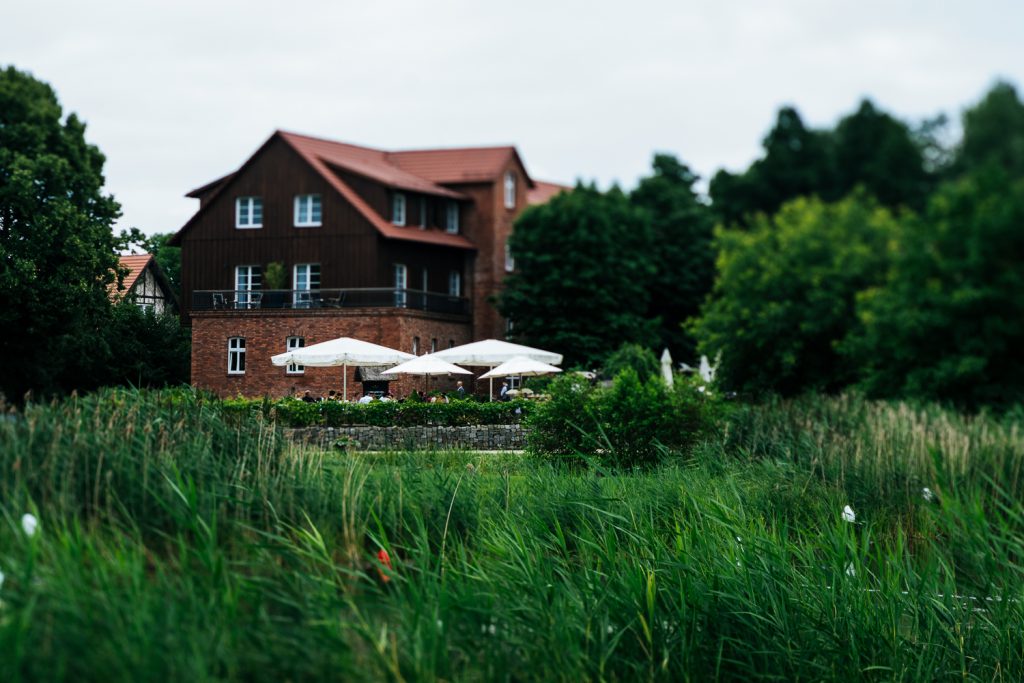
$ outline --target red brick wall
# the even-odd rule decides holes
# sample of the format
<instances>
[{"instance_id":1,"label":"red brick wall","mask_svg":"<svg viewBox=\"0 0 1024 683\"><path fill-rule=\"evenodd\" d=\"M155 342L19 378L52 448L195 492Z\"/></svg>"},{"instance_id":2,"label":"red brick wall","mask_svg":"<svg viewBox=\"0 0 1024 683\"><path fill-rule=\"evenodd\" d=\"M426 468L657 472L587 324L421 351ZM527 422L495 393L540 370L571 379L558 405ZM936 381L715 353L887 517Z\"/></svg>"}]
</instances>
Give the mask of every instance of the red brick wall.
<instances>
[{"instance_id":1,"label":"red brick wall","mask_svg":"<svg viewBox=\"0 0 1024 683\"><path fill-rule=\"evenodd\" d=\"M347 311L293 310L276 310L194 312L192 320L192 383L199 388L210 390L222 396L281 397L309 389L314 395L327 395L329 390L342 391L342 368L305 368L304 374L286 375L286 368L272 365L271 356L286 352L286 338L292 336L303 337L307 346L339 337L346 336L411 352L414 337L420 337L420 353L429 352L432 338L438 339L438 349L447 348L450 340L459 345L472 341L471 323L466 319L403 309L363 309ZM242 336L246 341L245 374L228 375L228 339ZM397 396L405 396L414 388L423 390L424 378L402 376L391 384L391 391ZM357 397L363 388L355 379L355 367L348 369L349 398ZM430 388L454 389L456 378L430 378ZM465 381L468 390L473 391L474 379L467 375ZM485 381L480 383L482 392L487 392Z\"/></svg>"}]
</instances>

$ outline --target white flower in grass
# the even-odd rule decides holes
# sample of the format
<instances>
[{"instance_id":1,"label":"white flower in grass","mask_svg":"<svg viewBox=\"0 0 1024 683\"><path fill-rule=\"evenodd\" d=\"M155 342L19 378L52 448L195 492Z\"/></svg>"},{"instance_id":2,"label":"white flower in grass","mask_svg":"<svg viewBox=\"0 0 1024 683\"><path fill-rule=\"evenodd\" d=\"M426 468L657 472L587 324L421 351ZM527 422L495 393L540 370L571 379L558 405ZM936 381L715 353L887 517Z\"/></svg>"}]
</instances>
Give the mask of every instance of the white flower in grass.
<instances>
[{"instance_id":1,"label":"white flower in grass","mask_svg":"<svg viewBox=\"0 0 1024 683\"><path fill-rule=\"evenodd\" d=\"M1 590L5 579L5 576L1 569L0 572L0 588Z\"/></svg>"},{"instance_id":2,"label":"white flower in grass","mask_svg":"<svg viewBox=\"0 0 1024 683\"><path fill-rule=\"evenodd\" d=\"M846 575L850 577L856 577L856 571L852 562L849 562L846 568Z\"/></svg>"},{"instance_id":3,"label":"white flower in grass","mask_svg":"<svg viewBox=\"0 0 1024 683\"><path fill-rule=\"evenodd\" d=\"M856 522L856 516L854 510L847 504L842 511L842 519L847 522L852 523Z\"/></svg>"},{"instance_id":4,"label":"white flower in grass","mask_svg":"<svg viewBox=\"0 0 1024 683\"><path fill-rule=\"evenodd\" d=\"M611 624L606 627L606 631L608 635L612 635L613 634L615 629Z\"/></svg>"},{"instance_id":5,"label":"white flower in grass","mask_svg":"<svg viewBox=\"0 0 1024 683\"><path fill-rule=\"evenodd\" d=\"M440 618L436 620L436 625L438 630L443 630L443 622Z\"/></svg>"},{"instance_id":6,"label":"white flower in grass","mask_svg":"<svg viewBox=\"0 0 1024 683\"><path fill-rule=\"evenodd\" d=\"M37 518L30 513L25 513L21 519L21 524L25 534L30 537L34 536L38 529L39 523Z\"/></svg>"},{"instance_id":7,"label":"white flower in grass","mask_svg":"<svg viewBox=\"0 0 1024 683\"><path fill-rule=\"evenodd\" d=\"M496 625L492 623L488 627L488 631L489 635L495 635L497 630Z\"/></svg>"},{"instance_id":8,"label":"white flower in grass","mask_svg":"<svg viewBox=\"0 0 1024 683\"><path fill-rule=\"evenodd\" d=\"M932 502L935 497L934 493L928 487L924 487L921 492L923 499L927 502Z\"/></svg>"}]
</instances>

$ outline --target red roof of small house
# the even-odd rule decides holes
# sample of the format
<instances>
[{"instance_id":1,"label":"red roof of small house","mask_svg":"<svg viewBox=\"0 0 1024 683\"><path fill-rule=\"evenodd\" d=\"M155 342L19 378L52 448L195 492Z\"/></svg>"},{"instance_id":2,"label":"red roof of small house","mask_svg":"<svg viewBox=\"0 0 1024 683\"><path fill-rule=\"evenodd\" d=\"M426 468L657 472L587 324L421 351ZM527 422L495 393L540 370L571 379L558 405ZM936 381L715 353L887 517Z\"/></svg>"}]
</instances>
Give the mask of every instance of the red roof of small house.
<instances>
[{"instance_id":1,"label":"red roof of small house","mask_svg":"<svg viewBox=\"0 0 1024 683\"><path fill-rule=\"evenodd\" d=\"M547 202L556 195L562 192L572 191L571 187L555 183L537 180L533 188L529 189L527 196L527 203L530 205L542 204Z\"/></svg>"},{"instance_id":2,"label":"red roof of small house","mask_svg":"<svg viewBox=\"0 0 1024 683\"><path fill-rule=\"evenodd\" d=\"M123 255L119 256L119 264L121 268L128 270L123 282L123 289L118 290L116 280L108 286L108 291L111 296L117 298L131 291L132 288L145 269L153 259L152 255L147 253L138 255Z\"/></svg>"}]
</instances>

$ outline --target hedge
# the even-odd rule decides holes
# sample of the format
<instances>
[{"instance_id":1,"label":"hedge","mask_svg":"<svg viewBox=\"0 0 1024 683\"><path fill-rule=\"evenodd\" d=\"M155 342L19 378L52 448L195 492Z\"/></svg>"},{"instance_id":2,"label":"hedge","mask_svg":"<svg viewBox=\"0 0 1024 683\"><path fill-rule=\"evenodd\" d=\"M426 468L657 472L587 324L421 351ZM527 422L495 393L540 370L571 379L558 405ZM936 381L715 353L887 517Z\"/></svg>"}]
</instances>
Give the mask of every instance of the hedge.
<instances>
[{"instance_id":1,"label":"hedge","mask_svg":"<svg viewBox=\"0 0 1024 683\"><path fill-rule=\"evenodd\" d=\"M312 403L290 398L276 400L235 398L223 400L222 406L226 414L241 418L261 412L268 417L276 418L281 424L291 427L322 425L334 427L356 425L385 426L419 426L423 425L458 426L485 424L516 424L534 410L535 403L523 400L487 403L465 400L448 403L398 402L375 402L367 404L336 402L329 401Z\"/></svg>"}]
</instances>

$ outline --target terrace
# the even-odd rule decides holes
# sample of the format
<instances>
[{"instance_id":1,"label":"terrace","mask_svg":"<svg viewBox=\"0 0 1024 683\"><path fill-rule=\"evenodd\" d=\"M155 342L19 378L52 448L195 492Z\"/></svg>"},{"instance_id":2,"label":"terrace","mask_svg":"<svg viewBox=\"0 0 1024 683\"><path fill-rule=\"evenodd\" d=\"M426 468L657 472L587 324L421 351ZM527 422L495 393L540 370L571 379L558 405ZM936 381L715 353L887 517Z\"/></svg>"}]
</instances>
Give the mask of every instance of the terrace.
<instances>
[{"instance_id":1,"label":"terrace","mask_svg":"<svg viewBox=\"0 0 1024 683\"><path fill-rule=\"evenodd\" d=\"M251 311L255 309L298 309L403 308L424 311L460 315L470 315L470 303L467 298L420 290L388 288L355 288L347 289L291 290L203 290L192 292L191 311Z\"/></svg>"}]
</instances>

